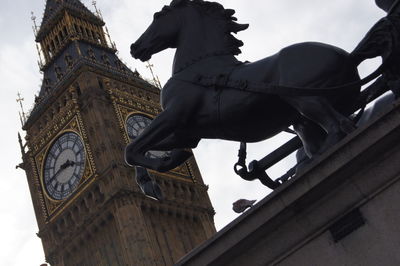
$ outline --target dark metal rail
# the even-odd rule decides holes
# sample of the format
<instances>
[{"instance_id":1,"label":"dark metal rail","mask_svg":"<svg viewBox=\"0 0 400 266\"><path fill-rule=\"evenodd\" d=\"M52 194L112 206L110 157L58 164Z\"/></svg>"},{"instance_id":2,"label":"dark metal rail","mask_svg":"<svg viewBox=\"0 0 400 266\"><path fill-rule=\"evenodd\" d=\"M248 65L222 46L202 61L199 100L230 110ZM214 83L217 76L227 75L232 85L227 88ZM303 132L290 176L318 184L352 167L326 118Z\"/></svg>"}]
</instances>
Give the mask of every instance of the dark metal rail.
<instances>
[{"instance_id":1,"label":"dark metal rail","mask_svg":"<svg viewBox=\"0 0 400 266\"><path fill-rule=\"evenodd\" d=\"M304 162L304 160L299 162L284 175L275 180L271 179L265 171L270 168L303 146L298 136L296 136L260 160L255 160L250 163L248 167L245 166L245 159L246 153L245 148L245 144L241 143L241 149L239 152L239 162L235 166L235 172L245 180L251 181L259 179L261 183L270 188L274 189L295 175L298 165ZM379 97L389 90L389 89L383 77L379 77L372 84L362 91L352 111L353 113L365 107L366 105ZM353 115L353 119L356 120L360 118L362 111L358 114Z\"/></svg>"}]
</instances>

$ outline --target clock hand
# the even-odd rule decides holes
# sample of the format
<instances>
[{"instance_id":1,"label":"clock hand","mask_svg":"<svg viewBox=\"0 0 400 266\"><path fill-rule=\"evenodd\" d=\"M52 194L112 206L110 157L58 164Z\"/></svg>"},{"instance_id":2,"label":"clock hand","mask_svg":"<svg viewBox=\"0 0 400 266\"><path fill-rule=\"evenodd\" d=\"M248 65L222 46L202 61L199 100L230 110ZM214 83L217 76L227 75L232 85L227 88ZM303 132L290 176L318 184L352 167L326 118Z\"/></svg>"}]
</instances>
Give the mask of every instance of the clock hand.
<instances>
[{"instance_id":1,"label":"clock hand","mask_svg":"<svg viewBox=\"0 0 400 266\"><path fill-rule=\"evenodd\" d=\"M64 171L64 169L60 167L56 172L47 182L47 184L51 183L58 175L63 169Z\"/></svg>"},{"instance_id":2,"label":"clock hand","mask_svg":"<svg viewBox=\"0 0 400 266\"><path fill-rule=\"evenodd\" d=\"M69 161L69 165L68 163L67 167L72 166L74 166L76 163L73 161Z\"/></svg>"},{"instance_id":3,"label":"clock hand","mask_svg":"<svg viewBox=\"0 0 400 266\"><path fill-rule=\"evenodd\" d=\"M63 164L62 164L55 174L51 177L47 183L51 183L63 170L70 166L74 166L76 162L68 160Z\"/></svg>"},{"instance_id":4,"label":"clock hand","mask_svg":"<svg viewBox=\"0 0 400 266\"><path fill-rule=\"evenodd\" d=\"M64 164L60 166L60 169L64 169L70 166L72 166L76 163L73 161L67 160Z\"/></svg>"}]
</instances>

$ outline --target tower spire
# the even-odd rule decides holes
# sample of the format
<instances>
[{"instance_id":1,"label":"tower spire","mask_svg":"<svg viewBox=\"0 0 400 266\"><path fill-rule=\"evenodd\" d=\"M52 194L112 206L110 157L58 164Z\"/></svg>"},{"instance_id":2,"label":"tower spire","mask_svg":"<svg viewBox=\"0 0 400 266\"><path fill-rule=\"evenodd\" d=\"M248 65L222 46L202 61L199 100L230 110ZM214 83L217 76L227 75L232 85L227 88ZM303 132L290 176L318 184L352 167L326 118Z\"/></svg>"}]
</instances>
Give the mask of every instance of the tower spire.
<instances>
[{"instance_id":1,"label":"tower spire","mask_svg":"<svg viewBox=\"0 0 400 266\"><path fill-rule=\"evenodd\" d=\"M33 11L31 11L31 20L33 21L33 25L32 27L34 34L35 38L37 35L38 29L36 21L36 16L35 16Z\"/></svg>"},{"instance_id":2,"label":"tower spire","mask_svg":"<svg viewBox=\"0 0 400 266\"><path fill-rule=\"evenodd\" d=\"M16 99L17 103L21 104L20 105L21 111L19 111L19 115L22 127L25 124L26 120L26 116L24 111L22 102L24 101L24 98L22 98L20 92L17 93L18 98Z\"/></svg>"},{"instance_id":3,"label":"tower spire","mask_svg":"<svg viewBox=\"0 0 400 266\"><path fill-rule=\"evenodd\" d=\"M97 8L97 2L93 0L92 3L93 7L94 6L96 13L97 16L103 20L103 17L101 12L100 9Z\"/></svg>"},{"instance_id":4,"label":"tower spire","mask_svg":"<svg viewBox=\"0 0 400 266\"><path fill-rule=\"evenodd\" d=\"M149 62L151 61L146 61L147 64L146 67L147 68L150 70L152 77L152 78L154 85L160 89L162 88L160 81L157 75L154 74L153 69L154 65Z\"/></svg>"},{"instance_id":5,"label":"tower spire","mask_svg":"<svg viewBox=\"0 0 400 266\"><path fill-rule=\"evenodd\" d=\"M116 47L115 41L114 43L112 40L110 34L106 25L105 28L106 35L108 39L109 43L113 49L117 50Z\"/></svg>"}]
</instances>

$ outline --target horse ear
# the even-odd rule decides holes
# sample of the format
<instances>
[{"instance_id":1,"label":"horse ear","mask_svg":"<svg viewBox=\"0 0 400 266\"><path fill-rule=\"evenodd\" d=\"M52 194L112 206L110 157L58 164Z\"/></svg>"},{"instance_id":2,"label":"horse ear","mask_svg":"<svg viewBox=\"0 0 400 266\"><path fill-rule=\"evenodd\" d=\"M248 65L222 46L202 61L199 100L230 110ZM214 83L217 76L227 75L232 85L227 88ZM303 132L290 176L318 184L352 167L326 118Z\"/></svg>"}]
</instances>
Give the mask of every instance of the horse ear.
<instances>
[{"instance_id":1,"label":"horse ear","mask_svg":"<svg viewBox=\"0 0 400 266\"><path fill-rule=\"evenodd\" d=\"M240 31L246 30L249 26L249 24L240 24L235 22L231 22L229 25L229 31L232 32L236 33Z\"/></svg>"},{"instance_id":2,"label":"horse ear","mask_svg":"<svg viewBox=\"0 0 400 266\"><path fill-rule=\"evenodd\" d=\"M231 9L225 9L225 11L224 11L226 16L229 18L235 14L237 12L235 10Z\"/></svg>"}]
</instances>

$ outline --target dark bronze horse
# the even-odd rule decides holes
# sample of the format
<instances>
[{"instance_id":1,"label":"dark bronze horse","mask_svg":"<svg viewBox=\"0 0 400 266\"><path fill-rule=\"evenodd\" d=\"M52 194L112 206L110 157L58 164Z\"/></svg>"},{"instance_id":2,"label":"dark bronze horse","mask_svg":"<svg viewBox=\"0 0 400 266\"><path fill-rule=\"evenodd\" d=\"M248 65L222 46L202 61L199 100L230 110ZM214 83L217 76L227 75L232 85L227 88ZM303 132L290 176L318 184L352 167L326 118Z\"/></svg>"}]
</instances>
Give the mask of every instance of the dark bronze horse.
<instances>
[{"instance_id":1,"label":"dark bronze horse","mask_svg":"<svg viewBox=\"0 0 400 266\"><path fill-rule=\"evenodd\" d=\"M271 137L292 125L302 140L308 156L319 154L354 129L353 124L347 117L351 104L358 95L360 90L357 65L346 51L330 45L312 42L296 44L285 48L276 54L253 63L242 63L235 58L243 43L231 35L245 29L249 26L236 23L233 10L223 8L220 4L206 1L174 0L170 5L154 15L154 20L147 30L131 47L131 55L143 61L149 60L152 55L168 48L176 48L172 76L162 90L161 99L163 110L136 140L126 147L126 159L128 164L141 166L159 171L166 171L174 168L190 157L191 153L183 149L196 147L201 138L216 138L247 142L257 142ZM150 159L143 155L150 150L172 150L170 157L159 159ZM327 90L325 94L323 88L330 88L352 82L356 84L339 90Z\"/></svg>"}]
</instances>

